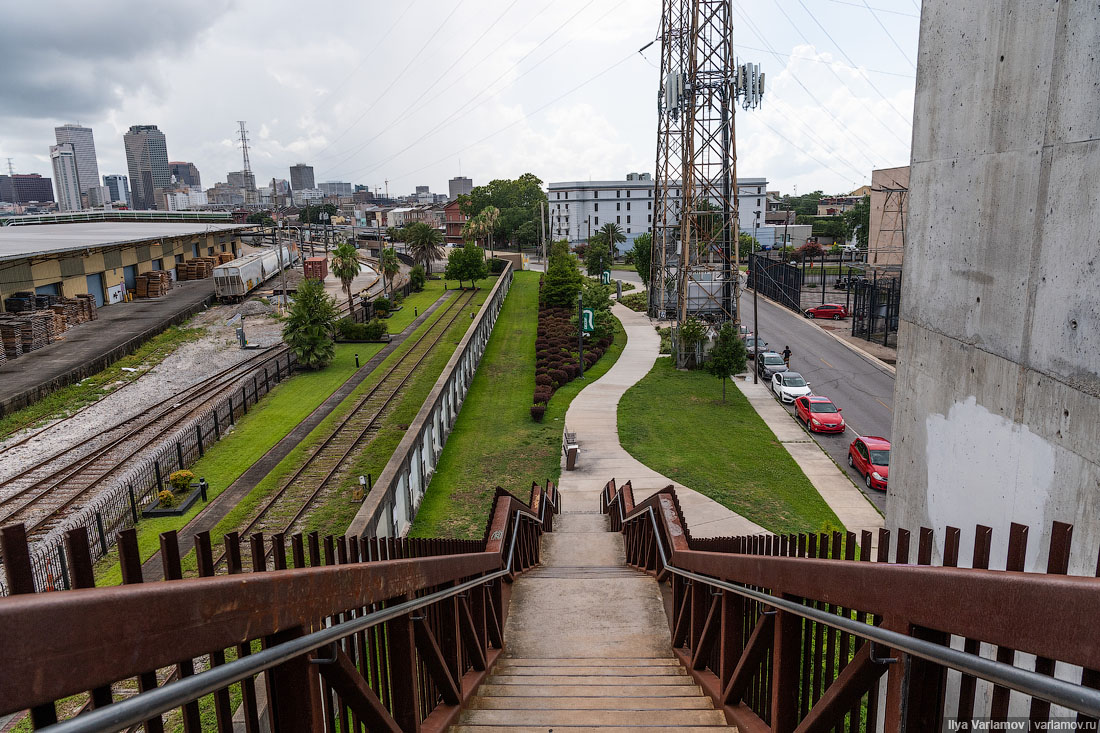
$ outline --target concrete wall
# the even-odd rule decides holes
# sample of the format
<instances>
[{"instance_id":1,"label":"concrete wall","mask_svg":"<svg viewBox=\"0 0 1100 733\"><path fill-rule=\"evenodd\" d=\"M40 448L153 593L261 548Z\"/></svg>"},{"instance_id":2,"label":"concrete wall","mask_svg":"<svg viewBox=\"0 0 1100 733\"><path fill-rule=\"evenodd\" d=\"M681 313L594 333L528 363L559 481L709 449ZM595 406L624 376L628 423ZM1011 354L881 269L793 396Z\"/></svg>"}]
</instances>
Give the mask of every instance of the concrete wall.
<instances>
[{"instance_id":1,"label":"concrete wall","mask_svg":"<svg viewBox=\"0 0 1100 733\"><path fill-rule=\"evenodd\" d=\"M903 262L903 246L904 242L903 229L906 225L906 217L908 213L908 195L888 191L908 188L910 184L910 166L873 170L870 197L870 207L868 249L868 263L878 266L900 266ZM889 211L885 207L889 197Z\"/></svg>"},{"instance_id":2,"label":"concrete wall","mask_svg":"<svg viewBox=\"0 0 1100 733\"><path fill-rule=\"evenodd\" d=\"M1100 540L1100 234L1100 54L1100 14L1095 3L1046 0L1004 0L994 3L923 0L912 155L909 239L905 254L888 524L893 527L932 526L940 539L947 524L962 528L964 556L968 558L975 522L993 527L993 559L1003 567L1010 521L1030 525L1028 569L1044 567L1051 521L1060 520L1074 524L1071 573L1093 574Z\"/></svg>"}]
</instances>

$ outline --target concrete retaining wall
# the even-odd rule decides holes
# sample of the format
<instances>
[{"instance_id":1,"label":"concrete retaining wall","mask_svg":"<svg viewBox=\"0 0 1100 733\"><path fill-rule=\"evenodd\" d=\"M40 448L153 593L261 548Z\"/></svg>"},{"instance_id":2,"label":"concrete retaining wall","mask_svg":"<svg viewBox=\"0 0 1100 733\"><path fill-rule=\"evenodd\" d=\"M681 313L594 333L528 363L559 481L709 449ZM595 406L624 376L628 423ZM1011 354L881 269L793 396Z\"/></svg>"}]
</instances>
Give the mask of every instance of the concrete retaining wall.
<instances>
[{"instance_id":1,"label":"concrete retaining wall","mask_svg":"<svg viewBox=\"0 0 1100 733\"><path fill-rule=\"evenodd\" d=\"M924 0L922 14L911 171L909 234L905 255L888 520L890 527L932 526L941 538L946 524L962 529L962 558L969 559L976 522L993 527L992 559L1003 563L1011 521L1030 526L1027 569L1045 568L1051 522L1074 524L1071 573L1093 574L1100 540L1100 212L1100 93L1100 16L1095 3L1013 0L990 3Z\"/></svg>"},{"instance_id":2,"label":"concrete retaining wall","mask_svg":"<svg viewBox=\"0 0 1100 733\"><path fill-rule=\"evenodd\" d=\"M395 450L350 526L347 534L355 536L397 537L405 535L416 514L485 349L513 278L513 270L510 263L497 280L489 296L452 356L399 445Z\"/></svg>"}]
</instances>

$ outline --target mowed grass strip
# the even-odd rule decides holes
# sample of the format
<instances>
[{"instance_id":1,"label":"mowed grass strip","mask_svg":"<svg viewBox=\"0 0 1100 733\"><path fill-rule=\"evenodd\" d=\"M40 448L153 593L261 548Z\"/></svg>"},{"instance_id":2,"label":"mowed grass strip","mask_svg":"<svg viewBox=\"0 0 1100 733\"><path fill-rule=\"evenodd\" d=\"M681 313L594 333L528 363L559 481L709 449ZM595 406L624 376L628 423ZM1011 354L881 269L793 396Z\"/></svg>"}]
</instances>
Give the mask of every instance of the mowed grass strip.
<instances>
[{"instance_id":1,"label":"mowed grass strip","mask_svg":"<svg viewBox=\"0 0 1100 733\"><path fill-rule=\"evenodd\" d=\"M646 377L626 392L618 406L618 425L621 444L635 458L672 479L707 496L770 531L778 533L829 531L844 527L799 467L737 388L727 384L726 401L722 402L722 385L716 377L700 371L677 371L668 358L661 358Z\"/></svg>"},{"instance_id":2,"label":"mowed grass strip","mask_svg":"<svg viewBox=\"0 0 1100 733\"><path fill-rule=\"evenodd\" d=\"M586 371L584 379L574 380L556 391L540 424L533 421L529 412L533 399L539 272L518 272L496 323L494 331L413 524L410 536L474 539L482 536L488 511L497 485L525 498L532 481L557 480L560 473L560 455L564 416L574 396L612 367L626 344L626 333L617 325L614 343L592 369Z\"/></svg>"}]
</instances>

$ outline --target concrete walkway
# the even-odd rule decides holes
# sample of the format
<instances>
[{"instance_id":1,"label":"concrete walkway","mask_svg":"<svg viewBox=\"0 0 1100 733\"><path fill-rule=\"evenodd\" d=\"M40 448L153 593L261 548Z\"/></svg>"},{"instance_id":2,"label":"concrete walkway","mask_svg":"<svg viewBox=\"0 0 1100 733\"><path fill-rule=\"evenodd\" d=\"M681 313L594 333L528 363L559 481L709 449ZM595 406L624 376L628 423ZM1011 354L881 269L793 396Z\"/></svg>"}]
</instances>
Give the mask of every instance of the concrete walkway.
<instances>
[{"instance_id":1,"label":"concrete walkway","mask_svg":"<svg viewBox=\"0 0 1100 733\"><path fill-rule=\"evenodd\" d=\"M834 462L775 399L764 381L754 385L751 379L734 378L736 385L809 479L812 484L847 529L858 534L865 529L875 533L884 526L884 518Z\"/></svg>"},{"instance_id":2,"label":"concrete walkway","mask_svg":"<svg viewBox=\"0 0 1100 733\"><path fill-rule=\"evenodd\" d=\"M617 428L617 406L624 392L648 374L659 355L659 336L645 314L636 312L616 303L612 312L622 323L628 338L627 345L614 366L603 376L583 389L572 402L565 419L566 429L577 434L580 448L575 471L562 471L559 487L565 507L571 509L598 509L600 492L609 479L614 478L619 486L631 480L636 500L640 501L671 484L675 487L691 533L696 537L734 536L767 532L763 528L700 493L678 483L639 462L620 446Z\"/></svg>"}]
</instances>

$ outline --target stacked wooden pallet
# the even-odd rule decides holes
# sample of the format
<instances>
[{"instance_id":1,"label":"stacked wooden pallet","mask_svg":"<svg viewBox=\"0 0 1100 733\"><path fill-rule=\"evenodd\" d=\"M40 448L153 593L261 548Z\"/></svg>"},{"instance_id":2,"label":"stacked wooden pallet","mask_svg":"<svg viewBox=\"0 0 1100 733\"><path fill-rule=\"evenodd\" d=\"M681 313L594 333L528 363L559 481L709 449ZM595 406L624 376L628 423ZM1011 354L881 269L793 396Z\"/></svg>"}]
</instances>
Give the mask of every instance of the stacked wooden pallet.
<instances>
[{"instance_id":1,"label":"stacked wooden pallet","mask_svg":"<svg viewBox=\"0 0 1100 733\"><path fill-rule=\"evenodd\" d=\"M228 263L236 259L232 252L224 252L217 255L217 265Z\"/></svg>"},{"instance_id":2,"label":"stacked wooden pallet","mask_svg":"<svg viewBox=\"0 0 1100 733\"><path fill-rule=\"evenodd\" d=\"M211 277L213 272L213 268L218 264L217 258L211 257L199 257L177 265L177 279L183 281L205 279Z\"/></svg>"},{"instance_id":3,"label":"stacked wooden pallet","mask_svg":"<svg viewBox=\"0 0 1100 733\"><path fill-rule=\"evenodd\" d=\"M8 317L0 316L0 351L4 352L7 359L15 359L23 354L20 332L22 328Z\"/></svg>"},{"instance_id":4,"label":"stacked wooden pallet","mask_svg":"<svg viewBox=\"0 0 1100 733\"><path fill-rule=\"evenodd\" d=\"M39 349L49 344L53 340L54 328L52 311L37 311L5 316L0 321L0 339L2 339L7 356L11 358Z\"/></svg>"},{"instance_id":5,"label":"stacked wooden pallet","mask_svg":"<svg viewBox=\"0 0 1100 733\"><path fill-rule=\"evenodd\" d=\"M94 296L90 294L77 294L76 299L80 300L83 307L85 318L85 320L98 320L96 301ZM167 273L163 274L167 277Z\"/></svg>"},{"instance_id":6,"label":"stacked wooden pallet","mask_svg":"<svg viewBox=\"0 0 1100 733\"><path fill-rule=\"evenodd\" d=\"M136 297L141 298L153 298L160 297L167 293L171 286L171 279L169 274L165 271L155 270L137 276L136 281Z\"/></svg>"}]
</instances>

